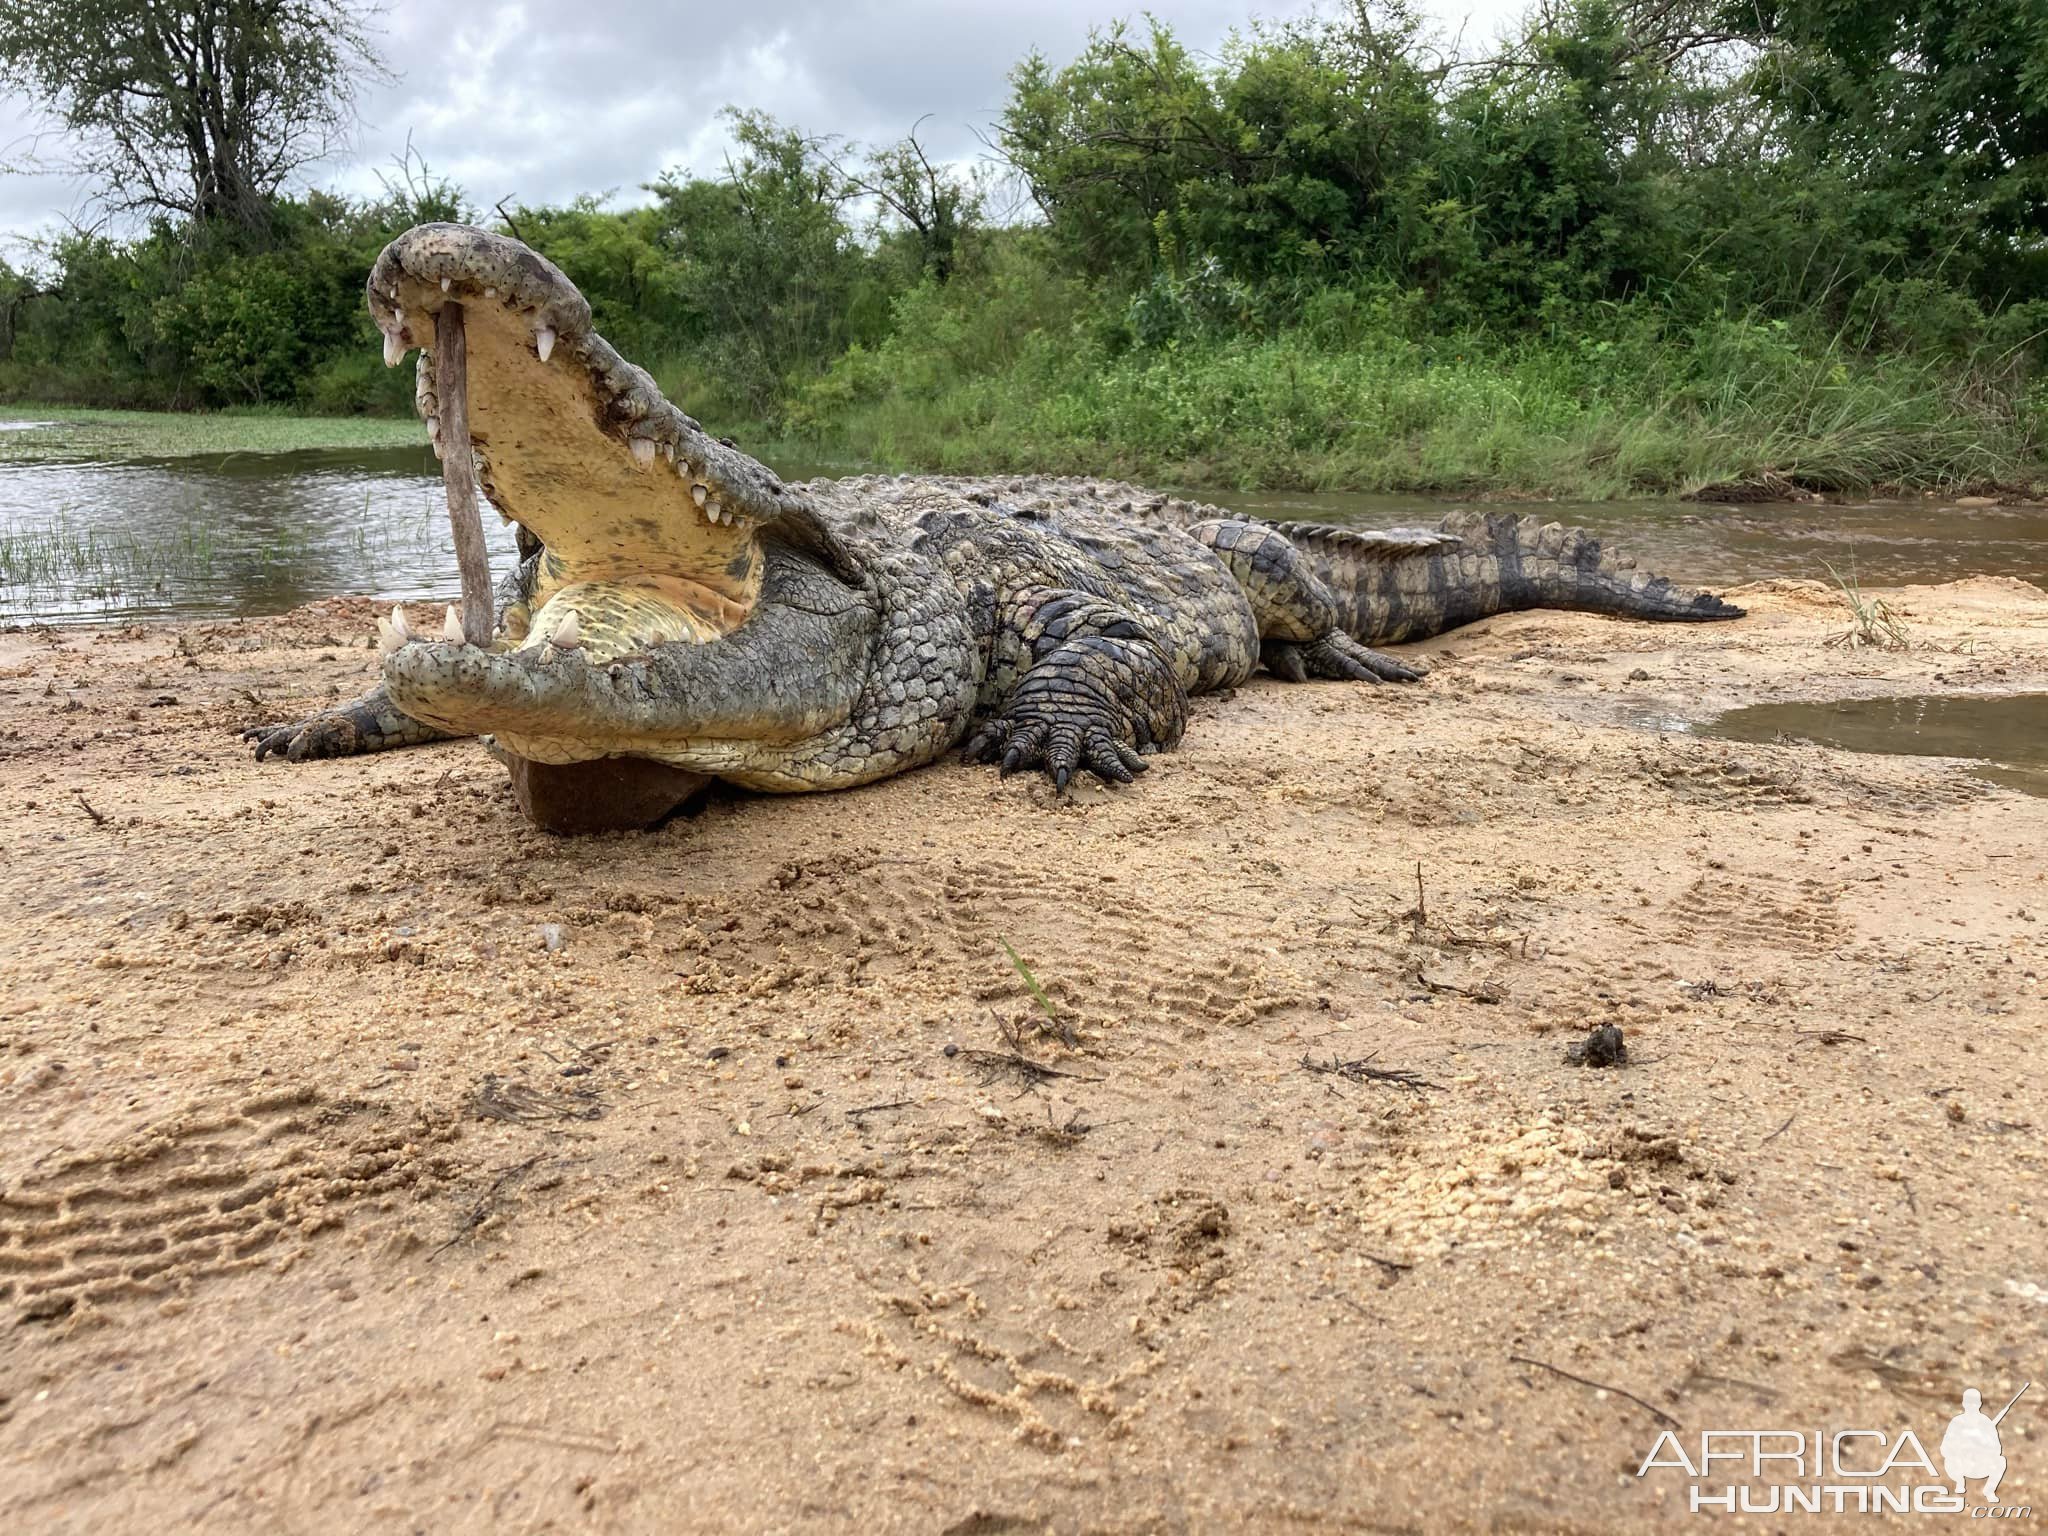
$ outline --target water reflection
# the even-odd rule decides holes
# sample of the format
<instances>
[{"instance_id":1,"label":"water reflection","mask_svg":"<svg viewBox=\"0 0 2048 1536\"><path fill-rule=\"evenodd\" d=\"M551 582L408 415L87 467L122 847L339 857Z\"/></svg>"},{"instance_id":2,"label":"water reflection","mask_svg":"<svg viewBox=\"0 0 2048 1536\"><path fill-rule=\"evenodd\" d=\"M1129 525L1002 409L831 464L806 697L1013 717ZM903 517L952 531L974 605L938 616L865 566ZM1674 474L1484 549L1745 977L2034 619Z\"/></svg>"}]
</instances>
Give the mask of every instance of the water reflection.
<instances>
[{"instance_id":1,"label":"water reflection","mask_svg":"<svg viewBox=\"0 0 2048 1536\"><path fill-rule=\"evenodd\" d=\"M1744 742L1810 741L1855 752L1967 758L1988 764L1983 776L2031 794L2048 795L2048 693L1995 696L1913 695L1846 700L1776 702L1737 709L1697 727L1699 734Z\"/></svg>"}]
</instances>

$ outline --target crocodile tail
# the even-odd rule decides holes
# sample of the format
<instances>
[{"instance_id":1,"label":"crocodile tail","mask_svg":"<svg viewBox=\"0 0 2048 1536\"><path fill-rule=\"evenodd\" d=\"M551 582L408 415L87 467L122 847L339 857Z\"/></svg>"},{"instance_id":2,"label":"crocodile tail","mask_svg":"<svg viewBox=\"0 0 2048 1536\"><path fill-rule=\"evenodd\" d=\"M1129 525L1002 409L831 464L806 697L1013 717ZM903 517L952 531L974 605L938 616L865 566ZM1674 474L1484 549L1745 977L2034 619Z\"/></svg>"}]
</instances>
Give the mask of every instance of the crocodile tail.
<instances>
[{"instance_id":1,"label":"crocodile tail","mask_svg":"<svg viewBox=\"0 0 2048 1536\"><path fill-rule=\"evenodd\" d=\"M1699 621L1742 617L1744 610L1715 596L1636 569L1633 557L1616 554L1586 530L1500 513L1453 512L1435 529L1353 530L1300 522L1277 525L1337 597L1344 629L1366 644L1390 644L1430 636L1498 613L1542 607L1582 610L1644 620Z\"/></svg>"}]
</instances>

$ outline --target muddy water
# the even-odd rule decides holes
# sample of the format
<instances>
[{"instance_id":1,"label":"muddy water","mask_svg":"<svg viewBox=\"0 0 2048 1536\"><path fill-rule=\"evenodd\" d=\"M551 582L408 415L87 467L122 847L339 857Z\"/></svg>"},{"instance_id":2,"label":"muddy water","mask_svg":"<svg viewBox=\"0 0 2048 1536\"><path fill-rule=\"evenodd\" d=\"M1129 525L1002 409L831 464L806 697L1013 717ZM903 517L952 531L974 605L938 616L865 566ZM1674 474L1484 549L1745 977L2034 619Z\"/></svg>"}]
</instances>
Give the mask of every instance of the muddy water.
<instances>
[{"instance_id":1,"label":"muddy water","mask_svg":"<svg viewBox=\"0 0 2048 1536\"><path fill-rule=\"evenodd\" d=\"M453 598L459 588L436 464L424 446L406 451L301 453L137 462L0 464L0 622L91 622L124 617L226 617L275 613L323 595L366 594L395 600ZM1774 576L1826 577L1828 564L1870 586L1945 580L1972 573L2009 574L2048 584L2048 508L1961 509L1930 503L1709 508L1671 500L1596 504L1542 503L1527 510L1590 527L1635 552L1645 565L1694 583L1717 586ZM1202 498L1252 515L1377 526L1434 521L1459 502L1378 496L1204 490ZM496 568L510 560L510 535L489 519ZM776 466L791 480L817 472L815 466L787 462ZM0 418L0 431L22 423Z\"/></svg>"},{"instance_id":2,"label":"muddy water","mask_svg":"<svg viewBox=\"0 0 2048 1536\"><path fill-rule=\"evenodd\" d=\"M2048 506L1960 508L1935 500L1857 503L1720 506L1666 500L1591 503L1545 502L1503 509L1587 527L1636 555L1643 566L1695 585L1719 587L1781 576L1829 580L1829 566L1846 579L1871 587L1943 582L1971 575L2010 575L2048 587ZM1436 519L1460 501L1427 502L1347 493L1209 493L1208 498L1271 519L1319 520L1375 527Z\"/></svg>"},{"instance_id":3,"label":"muddy water","mask_svg":"<svg viewBox=\"0 0 2048 1536\"><path fill-rule=\"evenodd\" d=\"M1807 740L1855 752L1964 758L1984 763L1983 776L2032 794L2048 796L2048 693L1996 696L1911 695L1849 700L1778 702L1741 708L1693 728L1702 735L1747 742Z\"/></svg>"}]
</instances>

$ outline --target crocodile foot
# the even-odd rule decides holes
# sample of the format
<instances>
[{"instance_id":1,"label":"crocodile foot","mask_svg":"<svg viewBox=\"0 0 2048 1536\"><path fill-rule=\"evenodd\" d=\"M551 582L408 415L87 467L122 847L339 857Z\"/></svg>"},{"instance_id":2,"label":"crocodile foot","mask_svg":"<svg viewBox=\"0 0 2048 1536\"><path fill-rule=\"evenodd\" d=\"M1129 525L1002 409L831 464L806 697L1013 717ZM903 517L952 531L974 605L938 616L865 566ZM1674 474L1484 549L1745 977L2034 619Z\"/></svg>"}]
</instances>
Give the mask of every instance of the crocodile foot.
<instances>
[{"instance_id":1,"label":"crocodile foot","mask_svg":"<svg viewBox=\"0 0 2048 1536\"><path fill-rule=\"evenodd\" d=\"M450 738L454 734L417 720L395 707L382 685L363 697L290 723L250 727L241 732L242 739L254 742L257 761L272 756L291 762L362 754Z\"/></svg>"},{"instance_id":2,"label":"crocodile foot","mask_svg":"<svg viewBox=\"0 0 2048 1536\"><path fill-rule=\"evenodd\" d=\"M1075 689L1056 696L1042 690L1040 697L1026 697L1022 690L1003 713L980 722L963 749L963 761L998 764L1001 777L1023 769L1043 768L1063 791L1077 769L1092 772L1104 781L1127 784L1149 766L1136 748L1133 726L1107 703Z\"/></svg>"},{"instance_id":3,"label":"crocodile foot","mask_svg":"<svg viewBox=\"0 0 2048 1536\"><path fill-rule=\"evenodd\" d=\"M1312 677L1373 683L1382 681L1409 682L1420 680L1423 673L1366 646L1339 630L1307 643L1268 639L1261 646L1261 658L1269 672L1284 681L1303 682Z\"/></svg>"}]
</instances>

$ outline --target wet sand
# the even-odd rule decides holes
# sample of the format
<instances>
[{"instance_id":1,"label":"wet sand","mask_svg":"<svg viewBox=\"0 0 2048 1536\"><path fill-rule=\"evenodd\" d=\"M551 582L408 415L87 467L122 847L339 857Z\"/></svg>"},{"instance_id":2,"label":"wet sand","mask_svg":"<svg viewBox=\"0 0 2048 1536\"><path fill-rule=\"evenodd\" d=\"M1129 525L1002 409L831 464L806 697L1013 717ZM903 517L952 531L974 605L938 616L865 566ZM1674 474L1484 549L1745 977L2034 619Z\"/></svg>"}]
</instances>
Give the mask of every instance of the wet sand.
<instances>
[{"instance_id":1,"label":"wet sand","mask_svg":"<svg viewBox=\"0 0 2048 1536\"><path fill-rule=\"evenodd\" d=\"M1912 649L1844 650L1840 601L1812 582L1743 588L1753 617L1731 626L1645 627L1553 613L1503 617L1415 648L1436 670L1415 688L1260 683L1198 703L1186 744L1130 790L1077 790L945 765L846 795L723 797L658 833L563 842L518 821L503 772L470 743L301 767L252 763L234 730L357 691L372 672L369 604L328 602L270 621L0 635L0 844L10 917L0 948L0 1525L19 1531L1068 1531L1686 1528L1682 1475L1634 1476L1661 1429L1910 1427L1932 1448L1966 1383L1999 1403L2043 1365L2047 806L1948 762L1650 732L1634 721L1780 700L2048 688L2048 594L2007 578L1895 591ZM2023 1405L2006 1421L2007 1501L2048 1503L2048 1420ZM1603 1023L1626 1031L1628 1066L1569 1066L1567 1046ZM1049 1019L1004 953L1008 940L1048 994Z\"/></svg>"}]
</instances>

